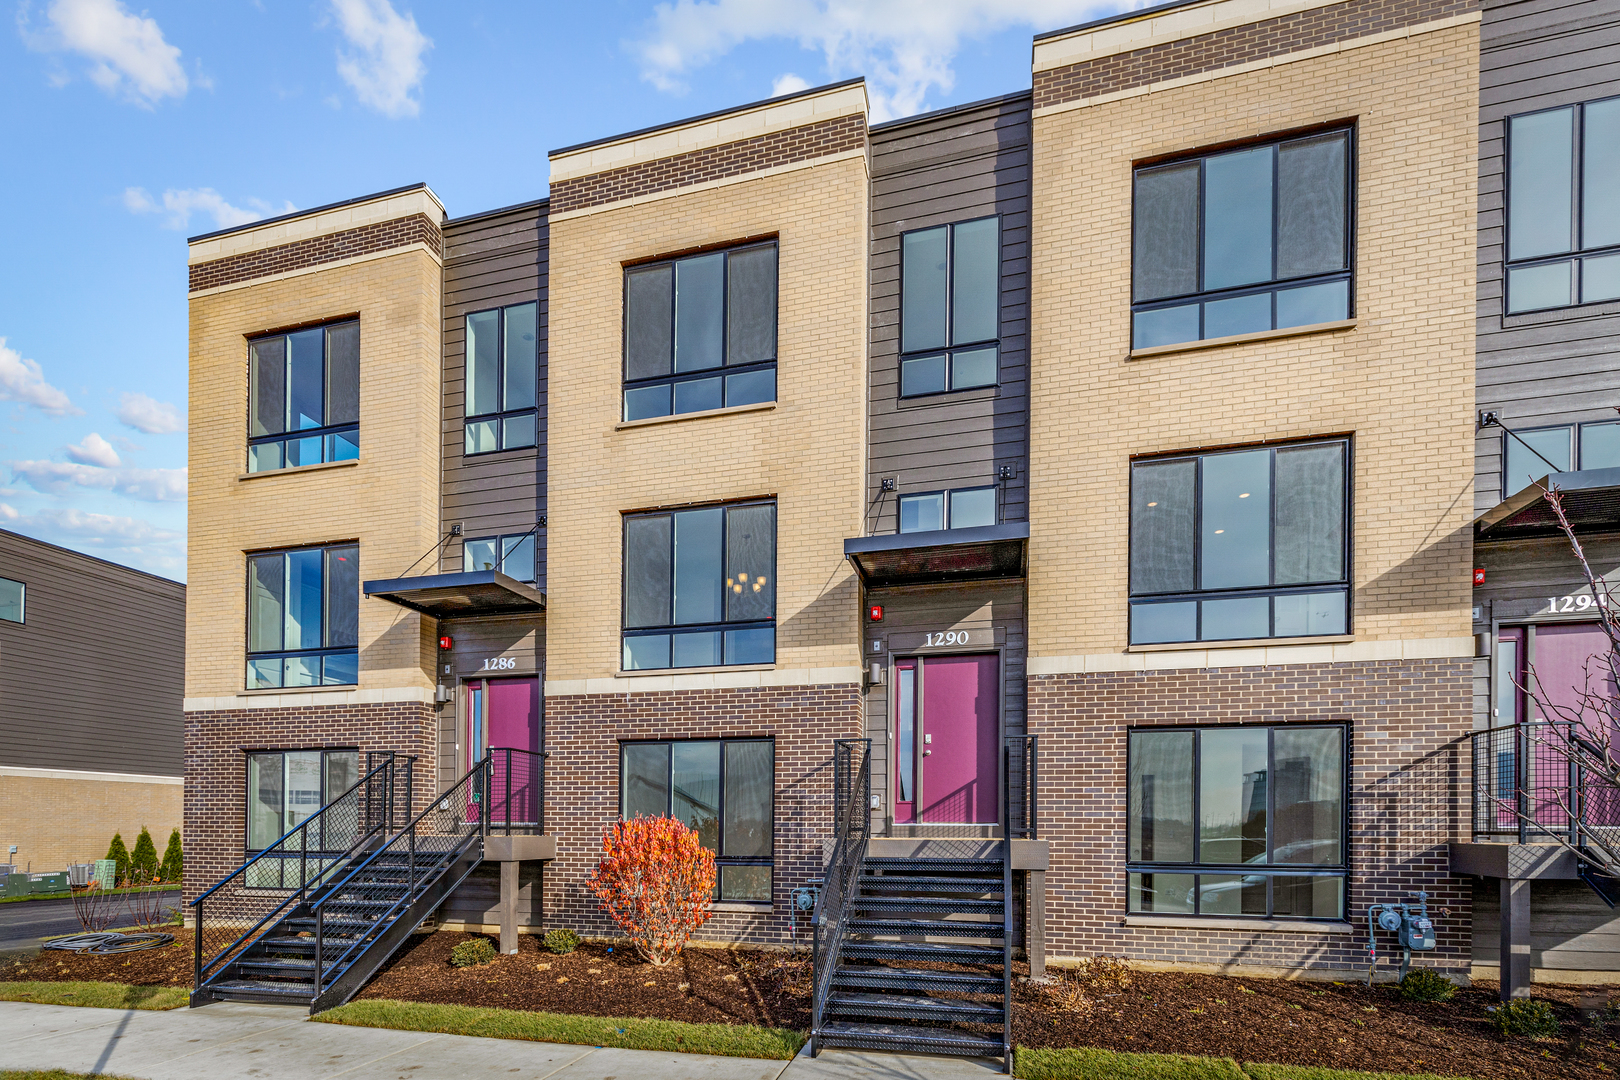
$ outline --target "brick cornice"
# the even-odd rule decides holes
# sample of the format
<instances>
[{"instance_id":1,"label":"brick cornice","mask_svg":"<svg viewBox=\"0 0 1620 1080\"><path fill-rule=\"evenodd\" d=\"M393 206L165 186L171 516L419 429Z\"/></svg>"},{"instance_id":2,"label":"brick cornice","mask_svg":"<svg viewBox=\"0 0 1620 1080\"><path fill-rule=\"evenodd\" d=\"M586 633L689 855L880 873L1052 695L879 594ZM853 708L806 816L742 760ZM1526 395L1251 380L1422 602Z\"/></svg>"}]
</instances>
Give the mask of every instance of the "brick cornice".
<instances>
[{"instance_id":1,"label":"brick cornice","mask_svg":"<svg viewBox=\"0 0 1620 1080\"><path fill-rule=\"evenodd\" d=\"M865 116L853 114L803 126L557 182L550 187L551 213L555 215L764 170L863 148L866 140Z\"/></svg>"},{"instance_id":2,"label":"brick cornice","mask_svg":"<svg viewBox=\"0 0 1620 1080\"><path fill-rule=\"evenodd\" d=\"M189 267L189 292L195 292L303 269L421 243L442 259L443 245L441 228L424 214L415 215L367 225L196 264Z\"/></svg>"},{"instance_id":3,"label":"brick cornice","mask_svg":"<svg viewBox=\"0 0 1620 1080\"><path fill-rule=\"evenodd\" d=\"M1058 105L1330 45L1458 16L1478 10L1480 0L1350 0L1344 3L1294 13L1034 73L1033 98L1036 111Z\"/></svg>"}]
</instances>

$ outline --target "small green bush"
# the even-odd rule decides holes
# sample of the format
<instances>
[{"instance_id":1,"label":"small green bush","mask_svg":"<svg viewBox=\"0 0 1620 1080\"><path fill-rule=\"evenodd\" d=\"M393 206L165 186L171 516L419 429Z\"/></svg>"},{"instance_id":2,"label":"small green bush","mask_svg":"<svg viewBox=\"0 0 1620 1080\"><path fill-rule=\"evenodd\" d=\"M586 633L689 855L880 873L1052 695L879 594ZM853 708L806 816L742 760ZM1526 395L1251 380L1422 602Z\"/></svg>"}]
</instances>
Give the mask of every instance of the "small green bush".
<instances>
[{"instance_id":1,"label":"small green bush","mask_svg":"<svg viewBox=\"0 0 1620 1080\"><path fill-rule=\"evenodd\" d=\"M558 928L547 932L542 939L546 949L557 955L565 955L575 950L581 942L579 935L570 929Z\"/></svg>"},{"instance_id":2,"label":"small green bush","mask_svg":"<svg viewBox=\"0 0 1620 1080\"><path fill-rule=\"evenodd\" d=\"M119 832L115 832L105 858L116 863L115 882L118 886L127 883L130 871L130 855Z\"/></svg>"},{"instance_id":3,"label":"small green bush","mask_svg":"<svg viewBox=\"0 0 1620 1080\"><path fill-rule=\"evenodd\" d=\"M157 876L159 862L154 842L147 828L142 826L137 841L130 856L129 871L132 879L143 884L152 882Z\"/></svg>"},{"instance_id":4,"label":"small green bush","mask_svg":"<svg viewBox=\"0 0 1620 1080\"><path fill-rule=\"evenodd\" d=\"M494 960L497 954L494 945L488 938L476 937L455 946L451 951L450 962L453 966L464 967L486 964Z\"/></svg>"},{"instance_id":5,"label":"small green bush","mask_svg":"<svg viewBox=\"0 0 1620 1080\"><path fill-rule=\"evenodd\" d=\"M160 868L160 876L164 882L178 883L182 880L183 870L183 852L179 829L172 830Z\"/></svg>"},{"instance_id":6,"label":"small green bush","mask_svg":"<svg viewBox=\"0 0 1620 1080\"><path fill-rule=\"evenodd\" d=\"M1559 1034L1560 1026L1551 1005L1544 1001L1529 999L1517 999L1498 1006L1492 1016L1492 1022L1498 1033L1506 1037L1517 1036L1532 1038L1556 1038Z\"/></svg>"},{"instance_id":7,"label":"small green bush","mask_svg":"<svg viewBox=\"0 0 1620 1080\"><path fill-rule=\"evenodd\" d=\"M1450 1000L1455 992L1455 986L1450 980L1431 969L1423 968L1414 968L1407 973L1400 983L1400 994L1403 999L1416 1002L1440 1002Z\"/></svg>"}]
</instances>

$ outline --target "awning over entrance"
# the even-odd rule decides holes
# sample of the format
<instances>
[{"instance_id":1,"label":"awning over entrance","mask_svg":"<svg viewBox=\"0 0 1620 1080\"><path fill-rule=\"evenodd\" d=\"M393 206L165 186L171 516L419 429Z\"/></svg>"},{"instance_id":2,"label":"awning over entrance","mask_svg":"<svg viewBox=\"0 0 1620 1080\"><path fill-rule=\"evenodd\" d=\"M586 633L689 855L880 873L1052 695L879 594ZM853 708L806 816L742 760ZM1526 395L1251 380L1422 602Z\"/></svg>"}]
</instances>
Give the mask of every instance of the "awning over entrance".
<instances>
[{"instance_id":1,"label":"awning over entrance","mask_svg":"<svg viewBox=\"0 0 1620 1080\"><path fill-rule=\"evenodd\" d=\"M364 582L364 593L437 618L539 613L545 609L545 596L534 587L494 570L474 571Z\"/></svg>"},{"instance_id":2,"label":"awning over entrance","mask_svg":"<svg viewBox=\"0 0 1620 1080\"><path fill-rule=\"evenodd\" d=\"M982 527L907 533L845 539L844 553L868 587L947 583L980 579L1020 577L1026 572L1029 523L1021 522Z\"/></svg>"},{"instance_id":3,"label":"awning over entrance","mask_svg":"<svg viewBox=\"0 0 1620 1080\"><path fill-rule=\"evenodd\" d=\"M1475 523L1476 538L1482 540L1529 538L1556 533L1560 527L1542 489L1551 485L1561 493L1565 514L1577 531L1620 530L1620 467L1553 473L1509 497L1479 517Z\"/></svg>"}]
</instances>

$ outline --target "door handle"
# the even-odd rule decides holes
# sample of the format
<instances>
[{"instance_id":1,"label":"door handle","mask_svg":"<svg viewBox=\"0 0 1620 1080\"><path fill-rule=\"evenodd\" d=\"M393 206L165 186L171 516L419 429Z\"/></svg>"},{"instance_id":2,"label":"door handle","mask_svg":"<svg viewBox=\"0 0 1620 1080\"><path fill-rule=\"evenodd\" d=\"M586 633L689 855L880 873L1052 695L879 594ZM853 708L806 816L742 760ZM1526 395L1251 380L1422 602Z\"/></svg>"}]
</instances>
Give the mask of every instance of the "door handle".
<instances>
[{"instance_id":1,"label":"door handle","mask_svg":"<svg viewBox=\"0 0 1620 1080\"><path fill-rule=\"evenodd\" d=\"M923 756L927 756L931 755L931 750L924 750L923 752Z\"/></svg>"}]
</instances>

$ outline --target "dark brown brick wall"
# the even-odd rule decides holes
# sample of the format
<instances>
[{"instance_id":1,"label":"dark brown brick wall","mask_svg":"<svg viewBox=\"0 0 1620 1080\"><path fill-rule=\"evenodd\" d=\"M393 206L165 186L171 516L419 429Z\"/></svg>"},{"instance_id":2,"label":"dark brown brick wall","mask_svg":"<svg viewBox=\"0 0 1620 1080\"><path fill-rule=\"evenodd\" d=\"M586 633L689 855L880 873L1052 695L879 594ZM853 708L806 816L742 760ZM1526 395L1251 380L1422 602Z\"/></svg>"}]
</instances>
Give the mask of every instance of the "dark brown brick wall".
<instances>
[{"instance_id":1,"label":"dark brown brick wall","mask_svg":"<svg viewBox=\"0 0 1620 1080\"><path fill-rule=\"evenodd\" d=\"M862 727L859 686L853 684L549 697L545 704L547 763L546 830L556 835L558 858L545 869L544 923L548 927L566 926L589 936L616 936L618 932L583 882L599 860L602 831L618 818L620 739L775 737L774 907L770 914L717 912L697 935L704 940L791 943L788 913L792 889L821 872L824 840L831 836L831 764L833 739L859 737ZM798 920L798 944L809 945L809 924Z\"/></svg>"},{"instance_id":2,"label":"dark brown brick wall","mask_svg":"<svg viewBox=\"0 0 1620 1080\"><path fill-rule=\"evenodd\" d=\"M435 254L442 256L442 234L439 225L424 215L417 215L364 226L198 264L189 267L189 291L194 292L424 242Z\"/></svg>"},{"instance_id":3,"label":"dark brown brick wall","mask_svg":"<svg viewBox=\"0 0 1620 1080\"><path fill-rule=\"evenodd\" d=\"M1268 667L1031 676L1028 691L1029 731L1040 736L1040 833L1051 841L1051 869L1047 877L1048 950L1056 957L1119 955L1147 961L1299 968L1366 968L1365 910L1370 903L1402 901L1409 891L1426 890L1439 910L1437 948L1424 963L1465 972L1470 961L1471 883L1448 872L1448 841L1466 838L1472 661L1463 658ZM1348 722L1350 729L1350 914L1354 936L1242 931L1125 927L1127 834L1126 805L1126 732L1133 725Z\"/></svg>"},{"instance_id":4,"label":"dark brown brick wall","mask_svg":"<svg viewBox=\"0 0 1620 1080\"><path fill-rule=\"evenodd\" d=\"M388 750L417 756L414 792L418 810L425 808L434 793L434 733L437 715L432 704L397 703L187 712L185 722L185 780L183 841L186 870L183 898L188 901L242 864L244 855L246 786L245 751L359 747L363 769L365 752Z\"/></svg>"},{"instance_id":5,"label":"dark brown brick wall","mask_svg":"<svg viewBox=\"0 0 1620 1080\"><path fill-rule=\"evenodd\" d=\"M558 182L550 187L551 213L556 214L758 171L865 147L866 129L864 116L851 115L652 161Z\"/></svg>"},{"instance_id":6,"label":"dark brown brick wall","mask_svg":"<svg viewBox=\"0 0 1620 1080\"><path fill-rule=\"evenodd\" d=\"M1480 0L1354 0L1270 19L1035 73L1033 79L1034 108L1038 109L1300 51L1463 14L1478 9Z\"/></svg>"}]
</instances>

